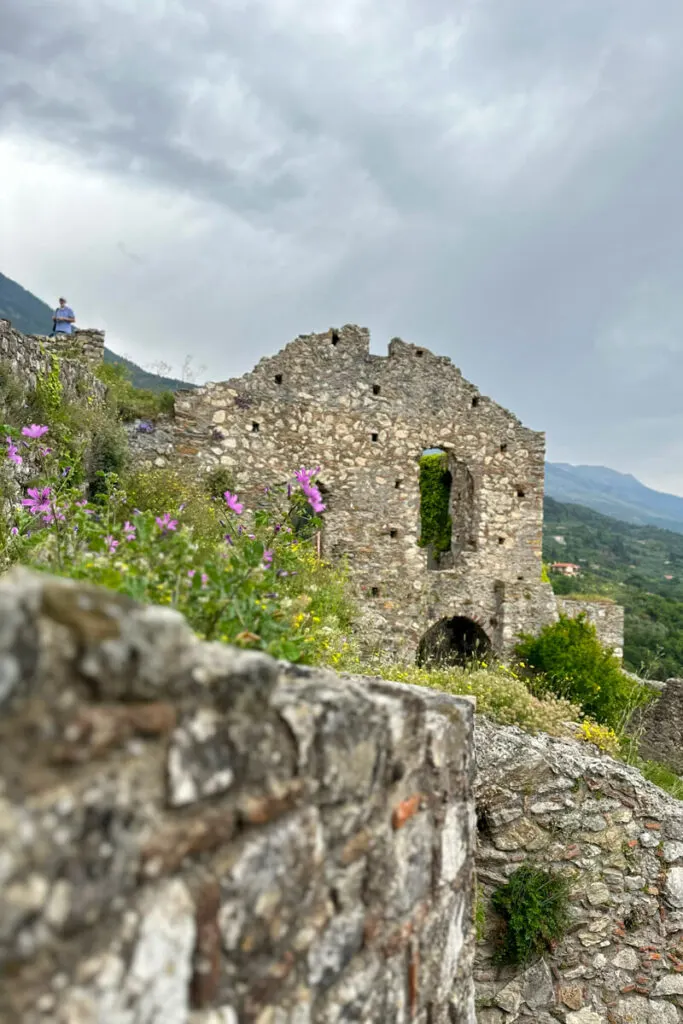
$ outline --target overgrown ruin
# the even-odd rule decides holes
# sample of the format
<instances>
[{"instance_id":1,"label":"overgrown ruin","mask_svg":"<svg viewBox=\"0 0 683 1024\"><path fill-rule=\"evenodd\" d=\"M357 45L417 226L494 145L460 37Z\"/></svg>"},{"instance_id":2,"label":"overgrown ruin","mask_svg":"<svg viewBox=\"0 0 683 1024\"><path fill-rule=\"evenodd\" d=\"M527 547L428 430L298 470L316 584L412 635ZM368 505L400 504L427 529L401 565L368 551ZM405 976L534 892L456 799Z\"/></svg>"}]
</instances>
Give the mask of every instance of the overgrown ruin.
<instances>
[{"instance_id":1,"label":"overgrown ruin","mask_svg":"<svg viewBox=\"0 0 683 1024\"><path fill-rule=\"evenodd\" d=\"M322 546L327 557L347 559L364 612L361 627L369 643L380 644L384 652L406 659L429 656L453 662L489 650L509 655L519 632L534 632L558 617L557 605L550 585L541 581L545 439L471 385L449 359L395 337L385 357L371 354L369 331L350 325L324 333L300 336L273 357L265 358L246 376L176 395L175 422L153 434L134 438L133 447L143 465L195 464L199 474L223 467L247 501L257 502L262 486L284 480L294 467L320 465L327 508ZM420 475L428 452L440 453L449 523L446 545L422 544L426 510L421 499ZM596 614L599 635L603 619Z\"/></svg>"}]
</instances>

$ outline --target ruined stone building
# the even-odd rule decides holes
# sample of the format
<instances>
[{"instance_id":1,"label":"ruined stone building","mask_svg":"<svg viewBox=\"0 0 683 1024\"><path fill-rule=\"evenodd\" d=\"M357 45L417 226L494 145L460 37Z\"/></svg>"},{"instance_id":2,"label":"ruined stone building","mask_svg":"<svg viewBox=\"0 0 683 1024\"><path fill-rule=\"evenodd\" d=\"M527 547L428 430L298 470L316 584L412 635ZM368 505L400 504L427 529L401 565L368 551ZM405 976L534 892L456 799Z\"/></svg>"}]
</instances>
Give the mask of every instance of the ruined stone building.
<instances>
[{"instance_id":1,"label":"ruined stone building","mask_svg":"<svg viewBox=\"0 0 683 1024\"><path fill-rule=\"evenodd\" d=\"M133 457L141 466L190 466L199 475L220 467L228 470L238 492L248 503L258 501L264 486L284 482L301 466L322 468L320 478L327 507L321 544L325 557L346 559L363 612L360 627L368 646L408 660L437 656L453 660L489 650L509 654L520 632L534 632L558 617L558 606L549 584L541 582L545 436L523 426L515 416L480 393L447 358L394 338L385 357L371 354L368 330L351 325L320 334L302 335L242 377L177 393L174 417L150 433L130 432ZM104 335L98 331L79 331L66 342L58 338L26 338L0 320L0 356L31 379L53 352L74 367L74 355L91 367L103 359ZM425 542L424 487L420 486L426 452L439 451L440 488L445 489L449 523L436 544ZM588 613L605 645L623 654L623 611L615 605L562 600L564 614Z\"/></svg>"},{"instance_id":2,"label":"ruined stone building","mask_svg":"<svg viewBox=\"0 0 683 1024\"><path fill-rule=\"evenodd\" d=\"M240 378L213 384L177 396L173 436L144 437L150 463L193 459L203 471L222 466L232 472L237 490L249 501L264 485L286 480L299 466L319 466L326 504L323 550L328 557L346 556L364 610L365 630L384 650L410 658L436 652L455 657L479 650L508 651L520 631L533 631L558 616L551 587L541 581L544 468L544 436L523 426L516 417L477 391L448 359L394 338L385 357L371 354L369 332L355 326L299 337L274 356L262 359L253 371ZM442 452L443 482L448 489L451 525L447 550L439 552L422 545L420 472L423 453L436 449Z\"/></svg>"}]
</instances>

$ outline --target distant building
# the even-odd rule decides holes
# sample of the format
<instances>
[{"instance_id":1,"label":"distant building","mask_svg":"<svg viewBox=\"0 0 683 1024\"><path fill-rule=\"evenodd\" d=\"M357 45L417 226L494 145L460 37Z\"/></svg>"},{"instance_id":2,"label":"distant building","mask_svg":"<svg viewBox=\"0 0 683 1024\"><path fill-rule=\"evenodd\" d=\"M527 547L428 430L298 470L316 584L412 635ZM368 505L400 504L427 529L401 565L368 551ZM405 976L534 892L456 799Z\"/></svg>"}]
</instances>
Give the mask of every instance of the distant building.
<instances>
[{"instance_id":1,"label":"distant building","mask_svg":"<svg viewBox=\"0 0 683 1024\"><path fill-rule=\"evenodd\" d=\"M572 576L574 577L580 575L581 570L579 565L572 563L555 562L551 566L551 572L552 571L565 576Z\"/></svg>"}]
</instances>

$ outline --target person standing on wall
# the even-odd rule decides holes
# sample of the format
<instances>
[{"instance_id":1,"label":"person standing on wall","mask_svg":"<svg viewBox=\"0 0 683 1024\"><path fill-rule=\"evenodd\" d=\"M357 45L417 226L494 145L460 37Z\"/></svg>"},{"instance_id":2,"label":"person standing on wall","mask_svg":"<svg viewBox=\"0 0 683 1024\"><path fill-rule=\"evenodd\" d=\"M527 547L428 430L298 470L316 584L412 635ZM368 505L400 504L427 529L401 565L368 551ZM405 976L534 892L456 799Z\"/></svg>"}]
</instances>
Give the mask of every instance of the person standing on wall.
<instances>
[{"instance_id":1,"label":"person standing on wall","mask_svg":"<svg viewBox=\"0 0 683 1024\"><path fill-rule=\"evenodd\" d=\"M66 299L62 297L59 300L59 305L53 315L53 334L59 333L70 334L73 332L73 324L75 320L75 316L73 311L66 303Z\"/></svg>"}]
</instances>

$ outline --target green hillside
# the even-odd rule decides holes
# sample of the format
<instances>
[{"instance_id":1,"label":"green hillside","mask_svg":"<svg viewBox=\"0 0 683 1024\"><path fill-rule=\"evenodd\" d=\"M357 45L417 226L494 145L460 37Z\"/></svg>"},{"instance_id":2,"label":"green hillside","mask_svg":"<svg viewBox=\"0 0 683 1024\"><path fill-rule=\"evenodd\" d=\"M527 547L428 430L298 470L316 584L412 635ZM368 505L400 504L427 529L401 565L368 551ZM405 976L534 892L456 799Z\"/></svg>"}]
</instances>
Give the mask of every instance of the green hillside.
<instances>
[{"instance_id":1,"label":"green hillside","mask_svg":"<svg viewBox=\"0 0 683 1024\"><path fill-rule=\"evenodd\" d=\"M545 498L544 557L545 562L563 561L579 563L583 574L577 579L552 576L553 588L560 594L586 594L610 597L625 607L625 662L627 667L651 678L683 677L683 535L651 526L638 526L625 523L578 505L560 503L551 498Z\"/></svg>"},{"instance_id":2,"label":"green hillside","mask_svg":"<svg viewBox=\"0 0 683 1024\"><path fill-rule=\"evenodd\" d=\"M48 335L52 328L52 310L47 304L0 272L0 318L8 319L16 329L26 334ZM135 387L157 392L192 388L194 385L172 378L165 377L146 371L134 363L105 348L104 357L105 362L123 365Z\"/></svg>"}]
</instances>

